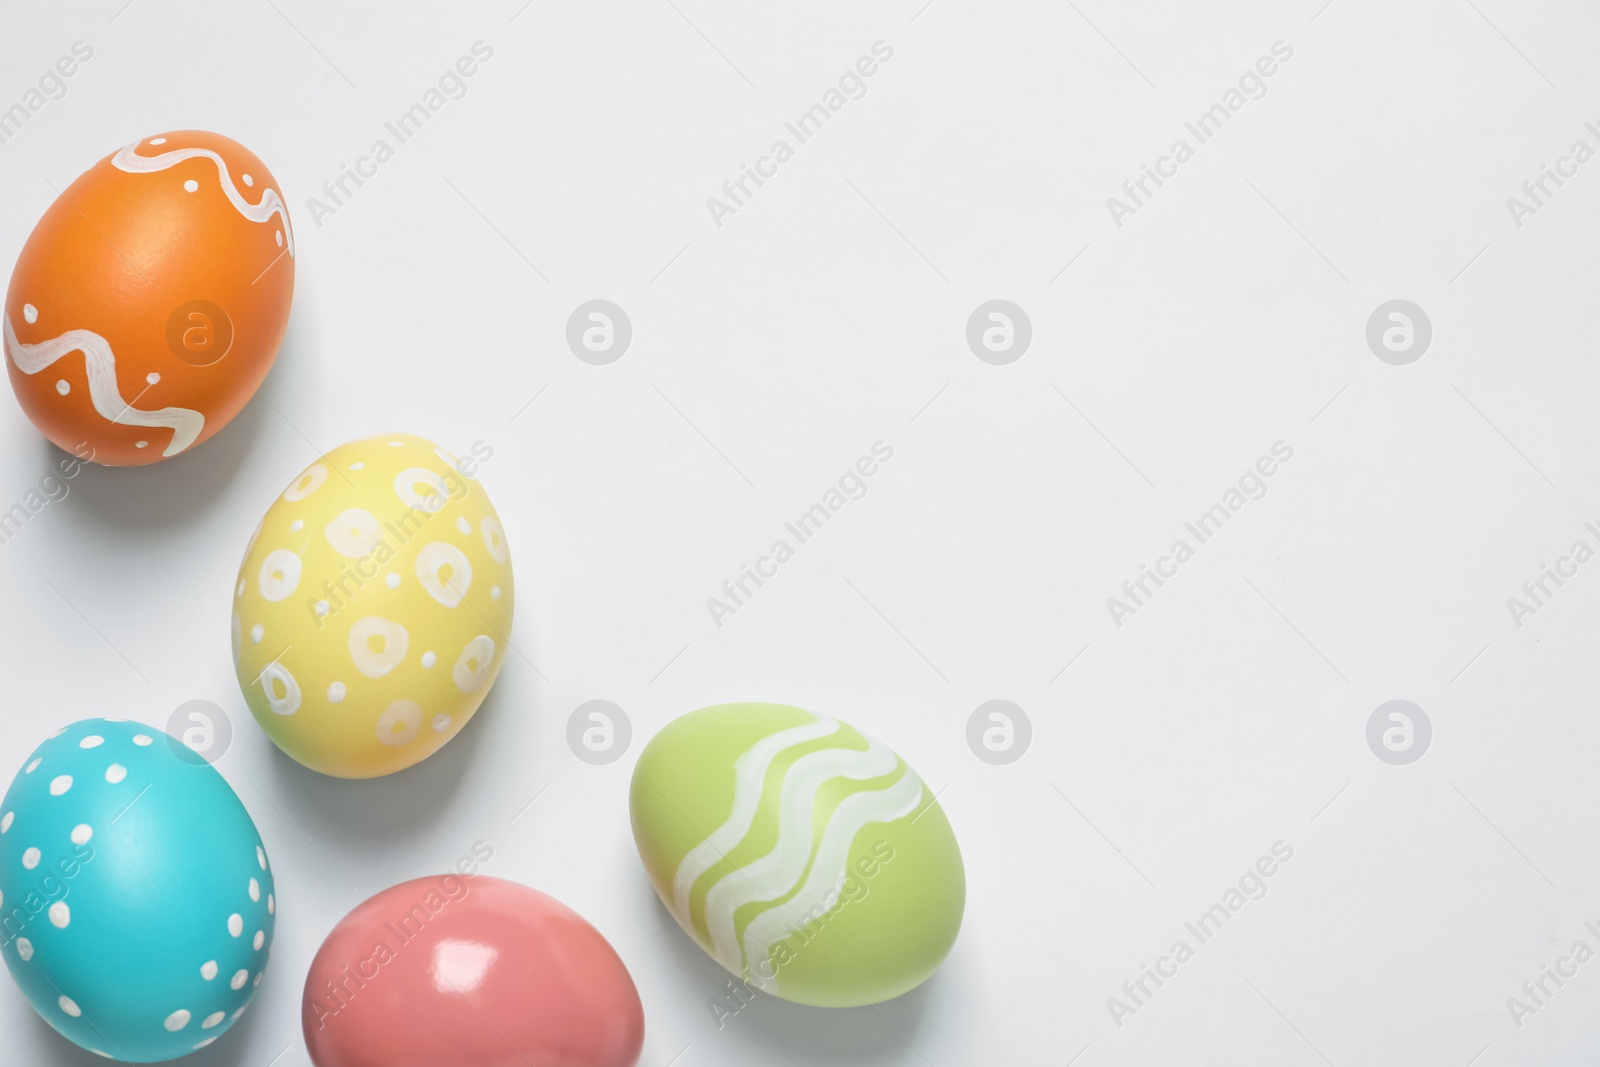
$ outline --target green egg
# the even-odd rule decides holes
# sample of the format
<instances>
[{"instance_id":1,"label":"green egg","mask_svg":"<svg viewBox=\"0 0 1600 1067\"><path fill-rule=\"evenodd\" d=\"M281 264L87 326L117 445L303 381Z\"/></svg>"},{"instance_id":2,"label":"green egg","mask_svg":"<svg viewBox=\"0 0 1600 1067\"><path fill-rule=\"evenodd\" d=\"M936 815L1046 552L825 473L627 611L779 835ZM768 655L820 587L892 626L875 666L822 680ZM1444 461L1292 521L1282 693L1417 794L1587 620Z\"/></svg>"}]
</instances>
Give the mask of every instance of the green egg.
<instances>
[{"instance_id":1,"label":"green egg","mask_svg":"<svg viewBox=\"0 0 1600 1067\"><path fill-rule=\"evenodd\" d=\"M728 971L763 992L810 1006L844 1007L883 1002L921 985L948 955L959 931L965 900L964 868L955 835L933 793L911 767L890 749L846 724L790 705L739 703L702 708L670 722L642 751L631 782L630 805L635 841L656 891L683 929Z\"/></svg>"}]
</instances>

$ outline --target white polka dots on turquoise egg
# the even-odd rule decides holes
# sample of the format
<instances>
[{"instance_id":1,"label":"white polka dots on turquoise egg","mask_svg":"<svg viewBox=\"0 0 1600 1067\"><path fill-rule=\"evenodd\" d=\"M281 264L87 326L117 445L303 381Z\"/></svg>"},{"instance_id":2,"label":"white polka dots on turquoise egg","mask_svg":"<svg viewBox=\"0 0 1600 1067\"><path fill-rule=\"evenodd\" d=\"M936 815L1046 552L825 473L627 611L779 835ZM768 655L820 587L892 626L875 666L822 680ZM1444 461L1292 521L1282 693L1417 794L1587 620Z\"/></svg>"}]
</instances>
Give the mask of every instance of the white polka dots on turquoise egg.
<instances>
[{"instance_id":1,"label":"white polka dots on turquoise egg","mask_svg":"<svg viewBox=\"0 0 1600 1067\"><path fill-rule=\"evenodd\" d=\"M222 776L158 730L122 720L93 719L64 728L28 756L0 803L0 956L38 1014L69 1040L106 1058L128 1062L157 1062L177 1058L222 1037L248 1006L266 968L275 925L276 906L273 876L258 833L246 810Z\"/></svg>"}]
</instances>

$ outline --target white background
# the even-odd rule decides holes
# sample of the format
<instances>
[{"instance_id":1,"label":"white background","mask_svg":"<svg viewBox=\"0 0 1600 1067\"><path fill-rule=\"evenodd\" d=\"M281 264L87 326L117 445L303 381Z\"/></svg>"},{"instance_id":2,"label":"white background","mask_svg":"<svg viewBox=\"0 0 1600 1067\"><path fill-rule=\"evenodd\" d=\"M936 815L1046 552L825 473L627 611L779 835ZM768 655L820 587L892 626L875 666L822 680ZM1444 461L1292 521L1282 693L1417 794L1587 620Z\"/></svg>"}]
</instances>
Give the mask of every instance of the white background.
<instances>
[{"instance_id":1,"label":"white background","mask_svg":"<svg viewBox=\"0 0 1600 1067\"><path fill-rule=\"evenodd\" d=\"M356 902L397 881L443 870L482 839L495 850L485 872L534 884L588 916L626 959L645 1002L647 1065L1583 1064L1600 1052L1600 962L1592 962L1518 1029L1505 1002L1600 920L1598 562L1516 627L1505 602L1600 518L1593 317L1600 162L1592 163L1518 229L1505 202L1600 118L1592 5L1494 0L1173 3L714 3L704 0L354 6L295 0L9 3L0 22L0 108L80 39L95 56L0 152L0 262L10 264L57 189L118 146L168 129L211 128L245 142L273 168L297 224L297 285L288 338L261 396L213 442L150 469L87 471L0 551L0 760L8 769L60 724L106 713L162 725L184 700L214 700L231 716L235 741L218 765L253 814L275 860L281 906L273 966L249 1015L195 1064L302 1066L300 983L322 936ZM718 1028L707 1006L726 976L679 931L650 891L627 827L626 784L640 745L672 716L731 698L792 702L845 718L897 748L940 793L964 850L970 894L960 941L931 982L882 1008L826 1012L763 999ZM503 519L519 574L516 649L477 720L434 759L390 780L350 783L312 775L277 752L249 718L227 650L230 589L250 530L276 493L323 449L390 429L495 451L481 475ZM895 457L742 611L715 628L704 603L881 438ZM1280 439L1295 457L1139 614L1114 627L1105 602ZM881 39L895 50L868 86L720 229L705 203ZM340 211L314 225L306 202L481 38L494 58ZM1280 839L1294 859L1138 1013L1115 1026L1106 1003ZM1294 57L1145 207L1116 227L1105 203L1281 39ZM609 767L580 763L564 741L571 710L595 697L617 701L633 719L633 748ZM967 316L989 298L1014 300L1032 318L1033 346L1009 367L980 363L964 341ZM1009 767L980 763L965 741L971 711L994 697L1016 701L1033 720L1032 749ZM0 402L0 507L20 499L58 457L10 401ZM566 318L593 297L625 307L635 338L620 362L591 367L566 349ZM0 989L0 1063L83 1064L8 985ZM1425 308L1435 339L1420 362L1391 367L1366 347L1367 316L1395 297ZM1386 765L1365 742L1372 709L1400 697L1426 709L1435 737L1419 763Z\"/></svg>"}]
</instances>

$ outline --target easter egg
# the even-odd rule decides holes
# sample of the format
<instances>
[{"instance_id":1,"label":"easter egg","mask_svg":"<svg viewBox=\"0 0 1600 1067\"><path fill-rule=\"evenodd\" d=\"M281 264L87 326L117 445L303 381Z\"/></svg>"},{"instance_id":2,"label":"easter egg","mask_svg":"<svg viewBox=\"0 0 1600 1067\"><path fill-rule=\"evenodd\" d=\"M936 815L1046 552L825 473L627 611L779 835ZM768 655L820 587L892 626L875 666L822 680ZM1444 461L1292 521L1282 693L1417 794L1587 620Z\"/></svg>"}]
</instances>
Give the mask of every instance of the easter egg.
<instances>
[{"instance_id":1,"label":"easter egg","mask_svg":"<svg viewBox=\"0 0 1600 1067\"><path fill-rule=\"evenodd\" d=\"M294 283L294 237L277 183L260 159L243 146L217 133L175 131L133 143L106 157L67 187L35 226L16 263L3 311L3 341L11 384L28 418L54 443L84 460L117 466L149 464L184 452L215 434L244 407L268 373L285 332Z\"/></svg>"},{"instance_id":2,"label":"easter egg","mask_svg":"<svg viewBox=\"0 0 1600 1067\"><path fill-rule=\"evenodd\" d=\"M722 966L756 990L814 1006L859 1006L897 997L925 981L949 953L959 930L965 899L964 868L955 836L937 800L914 770L891 750L840 721L790 706L739 702L700 709L670 722L642 751L632 779L630 805L635 841L656 892L683 929Z\"/></svg>"},{"instance_id":3,"label":"easter egg","mask_svg":"<svg viewBox=\"0 0 1600 1067\"><path fill-rule=\"evenodd\" d=\"M306 1046L315 1067L630 1067L638 1062L645 1030L641 1003L629 972L610 944L592 925L559 901L518 883L481 875L448 874L409 881L380 892L357 907L333 929L314 958L303 990L302 1021Z\"/></svg>"},{"instance_id":4,"label":"easter egg","mask_svg":"<svg viewBox=\"0 0 1600 1067\"><path fill-rule=\"evenodd\" d=\"M139 1063L166 1061L210 1045L229 1030L249 1005L266 967L275 925L274 883L260 837L248 813L220 773L164 732L122 719L88 719L60 730L30 755L0 803L0 956L38 1014L67 1039L106 1058Z\"/></svg>"},{"instance_id":5,"label":"easter egg","mask_svg":"<svg viewBox=\"0 0 1600 1067\"><path fill-rule=\"evenodd\" d=\"M458 733L482 703L505 658L513 617L512 569L503 528L475 473L493 449L480 443L461 460L423 438L392 433L355 441L328 452L295 478L269 509L247 549L234 590L232 641L237 679L255 719L278 747L308 768L343 778L368 778L400 771L426 758Z\"/></svg>"}]
</instances>

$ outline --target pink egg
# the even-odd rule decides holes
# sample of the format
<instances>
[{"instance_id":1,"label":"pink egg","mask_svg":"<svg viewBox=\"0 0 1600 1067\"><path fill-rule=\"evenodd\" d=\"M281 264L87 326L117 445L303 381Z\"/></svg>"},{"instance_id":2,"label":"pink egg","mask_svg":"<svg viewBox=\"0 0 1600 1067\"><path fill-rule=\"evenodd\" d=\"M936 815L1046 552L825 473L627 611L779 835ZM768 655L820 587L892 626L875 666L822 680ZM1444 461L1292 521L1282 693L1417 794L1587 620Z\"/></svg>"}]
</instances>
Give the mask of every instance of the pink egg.
<instances>
[{"instance_id":1,"label":"pink egg","mask_svg":"<svg viewBox=\"0 0 1600 1067\"><path fill-rule=\"evenodd\" d=\"M634 1067L640 1055L645 1030L641 1002L626 966L605 938L581 916L549 896L522 885L497 878L448 874L408 881L378 893L354 909L329 934L312 963L303 994L303 1031L315 1067L580 1067Z\"/></svg>"}]
</instances>

